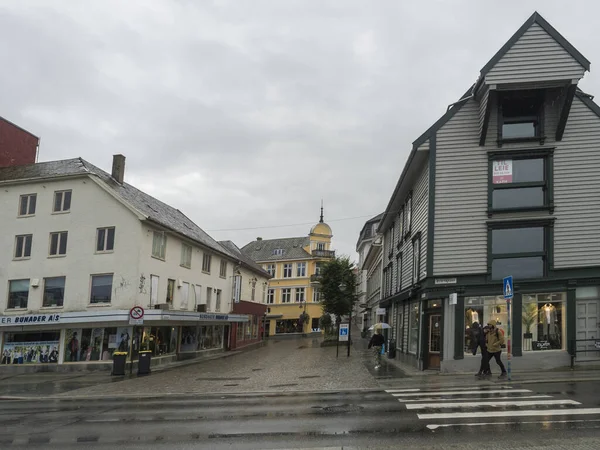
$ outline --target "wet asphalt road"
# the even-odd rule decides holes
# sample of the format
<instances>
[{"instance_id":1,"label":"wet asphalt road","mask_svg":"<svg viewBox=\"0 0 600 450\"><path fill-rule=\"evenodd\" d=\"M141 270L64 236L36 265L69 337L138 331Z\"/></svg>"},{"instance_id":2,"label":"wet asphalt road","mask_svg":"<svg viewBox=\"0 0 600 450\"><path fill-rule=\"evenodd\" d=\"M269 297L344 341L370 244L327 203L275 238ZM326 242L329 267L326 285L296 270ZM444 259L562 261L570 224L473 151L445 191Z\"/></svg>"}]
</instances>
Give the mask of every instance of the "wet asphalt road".
<instances>
[{"instance_id":1,"label":"wet asphalt road","mask_svg":"<svg viewBox=\"0 0 600 450\"><path fill-rule=\"evenodd\" d=\"M292 393L172 396L161 398L120 398L55 400L40 398L36 400L0 400L0 448L62 448L118 449L186 449L190 448L223 449L351 448L453 448L495 448L600 449L600 394L596 382L556 383L503 387L477 385L431 388L407 388L399 381L397 388L319 393Z\"/></svg>"}]
</instances>

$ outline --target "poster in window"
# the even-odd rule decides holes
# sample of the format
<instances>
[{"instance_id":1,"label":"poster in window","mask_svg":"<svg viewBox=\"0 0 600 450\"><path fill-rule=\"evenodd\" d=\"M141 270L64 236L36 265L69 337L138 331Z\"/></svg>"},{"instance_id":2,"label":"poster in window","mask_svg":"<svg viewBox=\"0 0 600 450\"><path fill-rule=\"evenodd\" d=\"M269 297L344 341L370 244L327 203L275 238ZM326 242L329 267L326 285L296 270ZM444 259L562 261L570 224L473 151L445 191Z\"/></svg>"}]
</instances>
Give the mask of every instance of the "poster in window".
<instances>
[{"instance_id":1,"label":"poster in window","mask_svg":"<svg viewBox=\"0 0 600 450\"><path fill-rule=\"evenodd\" d=\"M129 352L129 350L131 345L132 327L118 327L116 336L117 344L117 348L119 352Z\"/></svg>"},{"instance_id":2,"label":"poster in window","mask_svg":"<svg viewBox=\"0 0 600 450\"><path fill-rule=\"evenodd\" d=\"M513 174L512 160L504 160L502 161L493 161L493 184L500 184L511 183Z\"/></svg>"}]
</instances>

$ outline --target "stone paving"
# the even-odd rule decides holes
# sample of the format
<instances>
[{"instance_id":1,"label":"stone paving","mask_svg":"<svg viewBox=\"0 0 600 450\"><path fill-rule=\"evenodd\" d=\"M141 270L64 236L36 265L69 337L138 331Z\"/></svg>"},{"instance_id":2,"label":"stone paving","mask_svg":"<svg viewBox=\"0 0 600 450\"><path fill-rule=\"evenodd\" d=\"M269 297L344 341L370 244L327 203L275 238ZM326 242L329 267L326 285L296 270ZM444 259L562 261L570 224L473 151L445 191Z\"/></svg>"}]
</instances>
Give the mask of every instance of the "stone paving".
<instances>
[{"instance_id":1,"label":"stone paving","mask_svg":"<svg viewBox=\"0 0 600 450\"><path fill-rule=\"evenodd\" d=\"M372 372L371 355L363 350L352 349L351 357L346 357L346 348L340 347L339 357L336 358L336 347L320 347L321 338L302 338L286 340L271 340L263 347L212 361L205 361L154 373L148 376L137 377L108 385L102 384L66 392L57 396L64 397L107 395L134 395L208 393L235 393L276 391L282 392L313 391L370 388L379 388L378 383Z\"/></svg>"}]
</instances>

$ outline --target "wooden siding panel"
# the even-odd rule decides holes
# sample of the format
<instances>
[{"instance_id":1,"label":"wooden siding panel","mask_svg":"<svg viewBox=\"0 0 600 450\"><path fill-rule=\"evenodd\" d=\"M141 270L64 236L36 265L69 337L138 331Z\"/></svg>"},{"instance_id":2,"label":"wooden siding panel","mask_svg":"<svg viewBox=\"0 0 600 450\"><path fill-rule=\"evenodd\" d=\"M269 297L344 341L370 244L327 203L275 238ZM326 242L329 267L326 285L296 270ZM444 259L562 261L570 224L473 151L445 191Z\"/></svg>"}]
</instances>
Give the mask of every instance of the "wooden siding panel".
<instances>
[{"instance_id":1,"label":"wooden siding panel","mask_svg":"<svg viewBox=\"0 0 600 450\"><path fill-rule=\"evenodd\" d=\"M529 82L568 79L579 79L583 77L585 70L568 52L537 24L533 24L513 46L486 75L485 80L486 84L497 84L511 82Z\"/></svg>"},{"instance_id":2,"label":"wooden siding panel","mask_svg":"<svg viewBox=\"0 0 600 450\"><path fill-rule=\"evenodd\" d=\"M585 105L579 98L575 97L562 141L555 151L554 162L554 195L556 220L554 230L554 268L568 268L600 265L600 195L600 118Z\"/></svg>"},{"instance_id":3,"label":"wooden siding panel","mask_svg":"<svg viewBox=\"0 0 600 450\"><path fill-rule=\"evenodd\" d=\"M473 100L469 100L454 117L437 132L435 198L434 269L434 276L461 274L486 273L487 269L487 224L488 157L485 148L479 146L479 104Z\"/></svg>"},{"instance_id":4,"label":"wooden siding panel","mask_svg":"<svg viewBox=\"0 0 600 450\"><path fill-rule=\"evenodd\" d=\"M485 118L485 115L488 102L489 98L490 90L486 89L482 97L481 98L479 105L479 133L480 137L482 135Z\"/></svg>"}]
</instances>

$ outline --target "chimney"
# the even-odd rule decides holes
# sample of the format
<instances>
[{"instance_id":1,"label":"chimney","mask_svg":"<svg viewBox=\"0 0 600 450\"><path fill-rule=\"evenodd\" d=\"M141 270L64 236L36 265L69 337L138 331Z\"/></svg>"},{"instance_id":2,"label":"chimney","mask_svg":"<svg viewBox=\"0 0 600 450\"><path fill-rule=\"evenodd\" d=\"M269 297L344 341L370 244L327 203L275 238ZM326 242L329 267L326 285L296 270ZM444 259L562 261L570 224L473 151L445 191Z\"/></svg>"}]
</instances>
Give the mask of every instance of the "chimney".
<instances>
[{"instance_id":1,"label":"chimney","mask_svg":"<svg viewBox=\"0 0 600 450\"><path fill-rule=\"evenodd\" d=\"M123 184L124 180L125 162L125 156L120 154L116 154L118 155L113 155L112 178L120 184Z\"/></svg>"},{"instance_id":2,"label":"chimney","mask_svg":"<svg viewBox=\"0 0 600 450\"><path fill-rule=\"evenodd\" d=\"M257 237L256 240L258 241L262 241L262 237Z\"/></svg>"}]
</instances>

